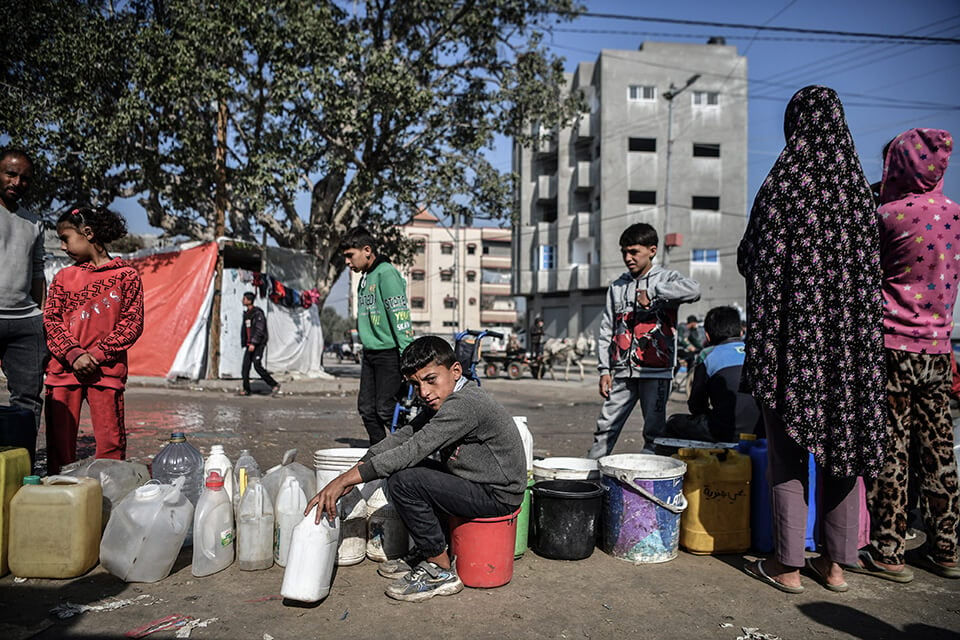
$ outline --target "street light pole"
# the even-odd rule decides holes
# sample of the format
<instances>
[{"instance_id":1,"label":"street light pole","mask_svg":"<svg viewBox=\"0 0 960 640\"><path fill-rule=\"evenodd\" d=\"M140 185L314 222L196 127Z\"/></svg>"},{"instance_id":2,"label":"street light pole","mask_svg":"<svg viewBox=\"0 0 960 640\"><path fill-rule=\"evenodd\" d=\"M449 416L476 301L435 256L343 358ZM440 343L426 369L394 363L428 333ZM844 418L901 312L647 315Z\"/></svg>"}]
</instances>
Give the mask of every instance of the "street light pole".
<instances>
[{"instance_id":1,"label":"street light pole","mask_svg":"<svg viewBox=\"0 0 960 640\"><path fill-rule=\"evenodd\" d=\"M669 227L671 194L670 190L671 180L671 161L673 141L672 132L673 110L673 99L699 79L700 73L689 77L683 87L677 88L671 82L669 90L663 93L663 97L668 101L668 119L665 182L664 220L662 232L664 239L664 249L662 259L663 266L667 266L669 261L669 249L666 244L666 239Z\"/></svg>"}]
</instances>

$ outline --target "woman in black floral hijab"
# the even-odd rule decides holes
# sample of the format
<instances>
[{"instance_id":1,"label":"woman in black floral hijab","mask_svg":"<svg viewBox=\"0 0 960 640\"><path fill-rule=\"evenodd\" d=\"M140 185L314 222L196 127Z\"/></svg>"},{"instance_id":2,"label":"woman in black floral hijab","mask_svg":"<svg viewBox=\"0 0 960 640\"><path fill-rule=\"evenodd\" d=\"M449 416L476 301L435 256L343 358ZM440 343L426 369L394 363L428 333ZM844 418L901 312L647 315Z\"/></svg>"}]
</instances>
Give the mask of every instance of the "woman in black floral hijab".
<instances>
[{"instance_id":1,"label":"woman in black floral hijab","mask_svg":"<svg viewBox=\"0 0 960 640\"><path fill-rule=\"evenodd\" d=\"M775 557L746 566L747 573L791 594L802 591L799 569L804 566L808 451L813 454L823 473L824 553L807 565L817 580L833 591L846 590L841 564L857 564L858 494L854 491L856 475L876 476L881 468L886 437L879 245L874 199L862 170L836 91L813 85L796 92L786 110L784 127L787 144L758 192L738 254L739 270L746 280L748 314L743 384L762 405L768 442Z\"/></svg>"}]
</instances>

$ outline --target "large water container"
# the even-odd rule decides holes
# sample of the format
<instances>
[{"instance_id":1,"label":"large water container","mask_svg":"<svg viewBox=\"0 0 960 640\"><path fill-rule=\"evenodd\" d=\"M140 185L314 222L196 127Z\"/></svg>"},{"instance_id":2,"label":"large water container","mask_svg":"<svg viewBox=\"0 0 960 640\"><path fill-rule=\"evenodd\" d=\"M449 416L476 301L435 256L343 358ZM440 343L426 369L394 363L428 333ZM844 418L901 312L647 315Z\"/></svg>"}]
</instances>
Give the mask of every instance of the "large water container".
<instances>
[{"instance_id":1,"label":"large water container","mask_svg":"<svg viewBox=\"0 0 960 640\"><path fill-rule=\"evenodd\" d=\"M533 475L533 438L527 424L527 416L514 416L513 420L520 434L524 449L526 463L527 479L531 479Z\"/></svg>"},{"instance_id":2,"label":"large water container","mask_svg":"<svg viewBox=\"0 0 960 640\"><path fill-rule=\"evenodd\" d=\"M0 578L8 572L8 556L10 515L9 508L11 500L22 485L23 478L31 473L31 463L29 453L26 448L18 447L0 447Z\"/></svg>"},{"instance_id":3,"label":"large water container","mask_svg":"<svg viewBox=\"0 0 960 640\"><path fill-rule=\"evenodd\" d=\"M102 491L98 481L90 478L78 478L62 476L49 476L39 484L24 484L10 502L10 525L9 568L17 577L64 579L77 577L95 566L99 559L102 506Z\"/></svg>"},{"instance_id":4,"label":"large water container","mask_svg":"<svg viewBox=\"0 0 960 640\"><path fill-rule=\"evenodd\" d=\"M234 481L233 466L230 460L225 454L223 446L219 444L215 444L211 446L210 453L204 462L203 475L205 478L209 477L210 471L216 469L223 481L223 490L232 503L234 490Z\"/></svg>"},{"instance_id":5,"label":"large water container","mask_svg":"<svg viewBox=\"0 0 960 640\"><path fill-rule=\"evenodd\" d=\"M400 518L393 505L388 503L381 506L367 503L367 534L366 557L375 562L381 562L402 557L406 555L410 547L409 536L405 526Z\"/></svg>"},{"instance_id":6,"label":"large water container","mask_svg":"<svg viewBox=\"0 0 960 640\"><path fill-rule=\"evenodd\" d=\"M240 569L249 571L267 569L274 564L273 546L275 530L275 522L273 506L258 477L249 478L245 491L242 495L237 518L237 556Z\"/></svg>"},{"instance_id":7,"label":"large water container","mask_svg":"<svg viewBox=\"0 0 960 640\"><path fill-rule=\"evenodd\" d=\"M235 535L233 506L224 489L224 480L218 471L213 470L208 476L206 482L206 489L201 496L196 509L194 521L195 540L193 547L192 566L191 570L193 575L199 577L210 575L226 568L233 563L235 556Z\"/></svg>"},{"instance_id":8,"label":"large water container","mask_svg":"<svg viewBox=\"0 0 960 640\"><path fill-rule=\"evenodd\" d=\"M308 498L304 495L297 477L290 475L285 478L277 496L275 508L275 528L274 561L281 566L286 566L293 530L303 518Z\"/></svg>"},{"instance_id":9,"label":"large water container","mask_svg":"<svg viewBox=\"0 0 960 640\"><path fill-rule=\"evenodd\" d=\"M296 477L305 496L309 499L317 493L316 482L316 472L310 468L296 461L297 448L285 451L281 464L273 467L263 474L261 481L271 499L275 503L283 480L290 475Z\"/></svg>"},{"instance_id":10,"label":"large water container","mask_svg":"<svg viewBox=\"0 0 960 640\"><path fill-rule=\"evenodd\" d=\"M189 526L193 519L194 507L178 489L184 480L178 478L173 485L164 485L154 480L134 490L114 508L100 544L100 559L104 568L112 574L127 582L155 582L169 575L183 544Z\"/></svg>"},{"instance_id":11,"label":"large water container","mask_svg":"<svg viewBox=\"0 0 960 640\"><path fill-rule=\"evenodd\" d=\"M61 468L59 475L78 477L87 477L99 480L103 494L103 525L107 526L112 509L122 501L132 491L146 482L150 479L150 472L144 464L123 460L87 458Z\"/></svg>"},{"instance_id":12,"label":"large water container","mask_svg":"<svg viewBox=\"0 0 960 640\"><path fill-rule=\"evenodd\" d=\"M683 493L688 502L688 508L682 513L679 544L687 550L696 554L723 553L738 553L750 549L750 499L751 465L749 456L733 450L681 448L674 457L683 460L687 466L683 481Z\"/></svg>"},{"instance_id":13,"label":"large water container","mask_svg":"<svg viewBox=\"0 0 960 640\"><path fill-rule=\"evenodd\" d=\"M316 511L310 511L294 529L287 566L284 573L281 590L281 594L284 598L304 602L316 602L324 598L329 594L333 569L336 560L339 535L339 519L329 520L324 514L319 524L315 522Z\"/></svg>"}]
</instances>

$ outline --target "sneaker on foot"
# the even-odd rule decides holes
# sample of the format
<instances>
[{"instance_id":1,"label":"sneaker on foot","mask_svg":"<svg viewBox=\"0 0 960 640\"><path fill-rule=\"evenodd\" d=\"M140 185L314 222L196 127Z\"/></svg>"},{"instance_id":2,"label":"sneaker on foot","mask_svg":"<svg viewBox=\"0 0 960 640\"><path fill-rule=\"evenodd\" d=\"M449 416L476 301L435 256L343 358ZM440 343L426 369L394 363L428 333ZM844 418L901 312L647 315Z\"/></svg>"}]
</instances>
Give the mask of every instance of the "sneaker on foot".
<instances>
[{"instance_id":1,"label":"sneaker on foot","mask_svg":"<svg viewBox=\"0 0 960 640\"><path fill-rule=\"evenodd\" d=\"M398 600L412 602L420 602L439 595L452 595L461 591L464 586L454 569L444 569L432 562L425 560L417 565L409 575L395 581L388 586L385 592L388 597Z\"/></svg>"},{"instance_id":2,"label":"sneaker on foot","mask_svg":"<svg viewBox=\"0 0 960 640\"><path fill-rule=\"evenodd\" d=\"M379 564L377 570L378 574L386 578L393 579L403 578L409 574L419 563L426 558L414 551L401 558L386 561Z\"/></svg>"},{"instance_id":3,"label":"sneaker on foot","mask_svg":"<svg viewBox=\"0 0 960 640\"><path fill-rule=\"evenodd\" d=\"M281 388L279 384L278 384L272 388L271 393L272 396L277 396L282 395Z\"/></svg>"}]
</instances>

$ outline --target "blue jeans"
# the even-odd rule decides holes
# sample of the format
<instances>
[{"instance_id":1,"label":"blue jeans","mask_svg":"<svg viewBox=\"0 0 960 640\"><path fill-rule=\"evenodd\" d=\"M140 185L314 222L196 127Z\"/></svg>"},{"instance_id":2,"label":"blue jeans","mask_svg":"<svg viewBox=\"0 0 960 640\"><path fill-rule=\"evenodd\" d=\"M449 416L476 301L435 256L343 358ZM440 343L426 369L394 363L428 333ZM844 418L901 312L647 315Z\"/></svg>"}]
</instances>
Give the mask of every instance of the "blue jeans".
<instances>
[{"instance_id":1,"label":"blue jeans","mask_svg":"<svg viewBox=\"0 0 960 640\"><path fill-rule=\"evenodd\" d=\"M426 557L435 557L447 549L447 541L445 533L446 518L441 519L440 514L469 518L496 517L513 513L519 505L513 506L505 505L494 498L488 487L453 475L437 464L426 461L420 465L400 470L388 477L387 484L390 499L413 540L416 550Z\"/></svg>"},{"instance_id":2,"label":"blue jeans","mask_svg":"<svg viewBox=\"0 0 960 640\"><path fill-rule=\"evenodd\" d=\"M670 378L619 378L613 377L609 396L604 403L597 421L593 444L587 455L590 459L597 459L611 454L625 424L638 402L640 403L643 416L643 432L639 449L647 448L652 449L653 438L664 436L666 431L666 408L671 382Z\"/></svg>"},{"instance_id":3,"label":"blue jeans","mask_svg":"<svg viewBox=\"0 0 960 640\"><path fill-rule=\"evenodd\" d=\"M9 319L0 319L0 359L10 395L10 405L33 411L37 430L39 431L42 405L43 375L48 353L41 314L32 317Z\"/></svg>"}]
</instances>

